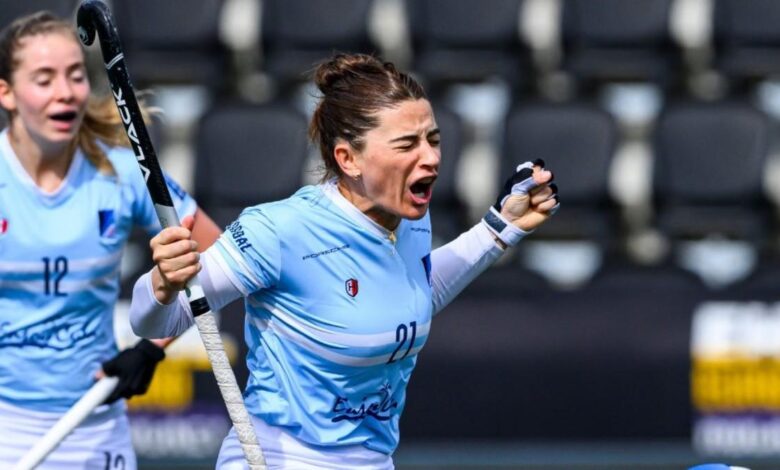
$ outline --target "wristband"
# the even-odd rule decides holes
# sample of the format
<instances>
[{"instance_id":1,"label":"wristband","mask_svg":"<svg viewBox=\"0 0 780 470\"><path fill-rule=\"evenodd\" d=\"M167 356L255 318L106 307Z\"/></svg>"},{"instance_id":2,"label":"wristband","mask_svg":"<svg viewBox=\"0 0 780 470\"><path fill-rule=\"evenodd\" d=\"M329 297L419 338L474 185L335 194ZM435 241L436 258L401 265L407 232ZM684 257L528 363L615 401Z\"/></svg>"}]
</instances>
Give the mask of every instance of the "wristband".
<instances>
[{"instance_id":1,"label":"wristband","mask_svg":"<svg viewBox=\"0 0 780 470\"><path fill-rule=\"evenodd\" d=\"M523 230L517 227L501 215L494 207L490 208L483 218L482 221L489 230L507 246L513 246L520 242L523 238L531 233Z\"/></svg>"}]
</instances>

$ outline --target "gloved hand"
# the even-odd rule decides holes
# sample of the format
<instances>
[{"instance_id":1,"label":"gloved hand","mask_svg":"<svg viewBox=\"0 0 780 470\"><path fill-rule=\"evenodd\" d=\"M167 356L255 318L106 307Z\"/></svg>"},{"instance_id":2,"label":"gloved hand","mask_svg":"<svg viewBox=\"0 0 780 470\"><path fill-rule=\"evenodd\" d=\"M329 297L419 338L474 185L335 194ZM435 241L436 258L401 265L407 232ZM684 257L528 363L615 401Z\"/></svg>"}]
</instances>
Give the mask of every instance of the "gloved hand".
<instances>
[{"instance_id":1,"label":"gloved hand","mask_svg":"<svg viewBox=\"0 0 780 470\"><path fill-rule=\"evenodd\" d=\"M143 394L147 391L157 365L165 356L164 350L147 339L141 339L134 347L123 350L111 359L101 364L106 376L117 376L119 380L115 389L104 402L110 404L121 398L128 398L134 395Z\"/></svg>"},{"instance_id":2,"label":"gloved hand","mask_svg":"<svg viewBox=\"0 0 780 470\"><path fill-rule=\"evenodd\" d=\"M493 234L508 246L513 246L534 230L556 212L560 206L557 187L553 182L553 173L544 169L544 161L539 159L532 162L526 162L518 166L515 172L506 182L495 203L484 217L483 222Z\"/></svg>"}]
</instances>

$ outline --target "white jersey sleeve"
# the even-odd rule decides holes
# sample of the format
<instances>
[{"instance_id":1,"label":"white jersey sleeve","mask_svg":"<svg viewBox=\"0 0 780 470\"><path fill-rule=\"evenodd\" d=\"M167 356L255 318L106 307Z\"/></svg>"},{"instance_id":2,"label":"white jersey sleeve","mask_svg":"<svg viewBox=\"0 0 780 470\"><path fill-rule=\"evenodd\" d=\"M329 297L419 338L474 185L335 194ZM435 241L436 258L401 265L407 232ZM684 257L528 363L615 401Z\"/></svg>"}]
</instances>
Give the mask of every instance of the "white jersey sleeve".
<instances>
[{"instance_id":1,"label":"white jersey sleeve","mask_svg":"<svg viewBox=\"0 0 780 470\"><path fill-rule=\"evenodd\" d=\"M195 322L186 295L181 291L175 301L167 305L163 305L156 300L151 281L151 272L147 272L135 283L130 311L130 320L133 331L140 336L148 338L162 338L181 335ZM211 248L201 255L202 269L198 276L201 283L206 297L212 310L217 310L241 296L240 290L223 270L220 263L215 259L218 255Z\"/></svg>"},{"instance_id":2,"label":"white jersey sleeve","mask_svg":"<svg viewBox=\"0 0 780 470\"><path fill-rule=\"evenodd\" d=\"M481 222L451 242L436 249L431 254L431 275L432 297L434 314L438 312L451 302L460 292L499 258L503 254L503 250L497 245L491 233Z\"/></svg>"},{"instance_id":3,"label":"white jersey sleeve","mask_svg":"<svg viewBox=\"0 0 780 470\"><path fill-rule=\"evenodd\" d=\"M216 310L241 296L246 296L263 288L272 286L278 281L280 270L280 254L279 241L271 221L258 206L244 210L239 219L227 227L216 243L201 255L202 270L199 275L206 297L212 310ZM154 296L151 281L151 273L146 273L135 285L130 313L133 330L141 337L158 338L182 334L194 322L185 293L180 293L176 301L168 305L160 305Z\"/></svg>"}]
</instances>

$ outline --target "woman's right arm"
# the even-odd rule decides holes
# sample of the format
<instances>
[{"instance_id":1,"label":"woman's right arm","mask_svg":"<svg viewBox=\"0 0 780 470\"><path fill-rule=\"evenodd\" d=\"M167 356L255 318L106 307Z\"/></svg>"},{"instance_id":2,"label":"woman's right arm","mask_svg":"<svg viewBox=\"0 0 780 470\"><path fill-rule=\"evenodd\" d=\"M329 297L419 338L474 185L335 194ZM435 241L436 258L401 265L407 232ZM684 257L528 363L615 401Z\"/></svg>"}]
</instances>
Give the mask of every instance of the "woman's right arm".
<instances>
[{"instance_id":1,"label":"woman's right arm","mask_svg":"<svg viewBox=\"0 0 780 470\"><path fill-rule=\"evenodd\" d=\"M246 297L259 290L272 287L278 282L281 268L281 246L275 225L264 209L258 206L245 210L220 238L202 254L198 254L198 231L197 218L188 217L182 219L182 226L165 228L150 240L155 267L137 281L134 289L130 315L131 324L136 334L148 338L158 338L180 334L192 325L193 319L186 296L181 292L186 286L186 282L201 271L200 280L210 307L215 310L240 297Z\"/></svg>"},{"instance_id":2,"label":"woman's right arm","mask_svg":"<svg viewBox=\"0 0 780 470\"><path fill-rule=\"evenodd\" d=\"M132 328L137 335L147 338L162 338L181 334L193 324L193 317L186 296L182 291L189 280L200 272L199 278L211 308L215 310L243 295L235 283L240 282L230 277L229 268L225 263L220 263L220 255L216 247L210 247L202 255L197 252L198 244L190 239L192 235L189 229L193 224L192 218L185 218L181 227L171 227L162 231L151 240L152 255L156 265L151 271L143 275L135 284L130 311L130 320Z\"/></svg>"},{"instance_id":3,"label":"woman's right arm","mask_svg":"<svg viewBox=\"0 0 780 470\"><path fill-rule=\"evenodd\" d=\"M139 336L147 338L161 338L180 335L190 327L194 322L188 300L184 292L179 291L168 304L161 303L155 295L152 278L157 266L151 271L146 273L137 281L134 287L130 312L130 321L133 331ZM216 259L219 254L215 249L211 248L202 254L201 261L202 268L198 276L212 310L217 310L243 295L235 286Z\"/></svg>"}]
</instances>

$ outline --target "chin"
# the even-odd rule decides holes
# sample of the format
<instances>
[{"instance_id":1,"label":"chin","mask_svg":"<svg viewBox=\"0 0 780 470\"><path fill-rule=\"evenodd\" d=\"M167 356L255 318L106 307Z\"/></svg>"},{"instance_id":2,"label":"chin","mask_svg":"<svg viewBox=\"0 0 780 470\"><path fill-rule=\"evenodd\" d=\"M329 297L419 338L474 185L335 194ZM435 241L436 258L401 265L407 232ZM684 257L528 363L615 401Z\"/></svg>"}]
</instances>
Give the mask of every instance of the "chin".
<instances>
[{"instance_id":1,"label":"chin","mask_svg":"<svg viewBox=\"0 0 780 470\"><path fill-rule=\"evenodd\" d=\"M55 135L51 140L54 142L58 142L62 143L69 142L75 139L77 135L77 133L73 132L63 132Z\"/></svg>"},{"instance_id":2,"label":"chin","mask_svg":"<svg viewBox=\"0 0 780 470\"><path fill-rule=\"evenodd\" d=\"M427 214L428 210L428 204L423 208L414 208L409 210L404 214L403 218L410 220L419 220L423 218Z\"/></svg>"},{"instance_id":3,"label":"chin","mask_svg":"<svg viewBox=\"0 0 780 470\"><path fill-rule=\"evenodd\" d=\"M47 133L46 138L49 142L54 143L64 143L69 142L76 138L78 131L78 126L73 130L63 131L57 130L53 130Z\"/></svg>"}]
</instances>

